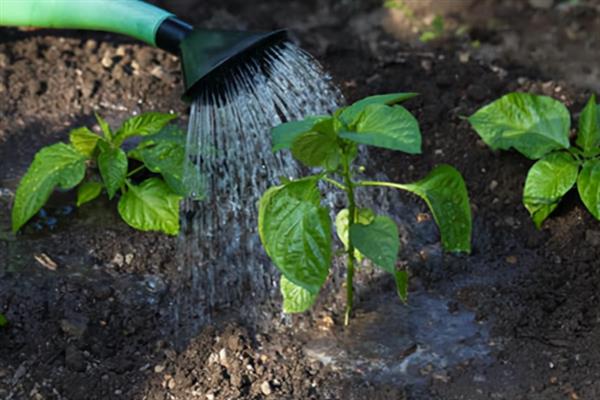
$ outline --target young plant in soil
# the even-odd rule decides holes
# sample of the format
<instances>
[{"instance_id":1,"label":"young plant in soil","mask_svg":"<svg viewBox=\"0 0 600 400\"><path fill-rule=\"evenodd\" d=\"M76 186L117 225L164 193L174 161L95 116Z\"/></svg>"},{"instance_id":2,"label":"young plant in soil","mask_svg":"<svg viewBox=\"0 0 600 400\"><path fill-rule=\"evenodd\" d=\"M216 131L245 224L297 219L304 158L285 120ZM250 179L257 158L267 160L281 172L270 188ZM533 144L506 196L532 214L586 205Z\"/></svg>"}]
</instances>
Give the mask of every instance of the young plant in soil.
<instances>
[{"instance_id":1,"label":"young plant in soil","mask_svg":"<svg viewBox=\"0 0 600 400\"><path fill-rule=\"evenodd\" d=\"M576 184L580 196L587 209L596 219L600 219L600 128L598 123L600 118L595 95L591 97L580 115L577 137L572 147L569 138L571 123L569 111L562 103L549 97L523 93L510 93L482 108L469 118L470 123L484 141L493 149L506 149L513 148L530 159L538 160L529 170L524 187L523 202L538 229L558 205L565 194Z\"/></svg>"},{"instance_id":2,"label":"young plant in soil","mask_svg":"<svg viewBox=\"0 0 600 400\"><path fill-rule=\"evenodd\" d=\"M167 126L177 115L152 112L133 117L125 121L119 129L113 131L104 119L96 115L102 133L100 136L85 126L72 130L69 135L70 143L58 143L40 149L18 186L12 210L12 228L15 233L41 209L55 189L66 190L77 188L77 207L96 199L104 191L110 200L119 196L118 211L123 220L132 227L144 231L160 231L175 236L179 230L179 204L181 199L197 189L200 179L193 178L184 183L183 178L185 158L185 133L173 126ZM126 142L139 141L133 149L126 151ZM139 181L139 176L147 178Z\"/></svg>"},{"instance_id":3,"label":"young plant in soil","mask_svg":"<svg viewBox=\"0 0 600 400\"><path fill-rule=\"evenodd\" d=\"M7 326L8 325L8 321L4 315L0 313L0 328L3 328Z\"/></svg>"},{"instance_id":4,"label":"young plant in soil","mask_svg":"<svg viewBox=\"0 0 600 400\"><path fill-rule=\"evenodd\" d=\"M397 258L400 245L398 229L394 220L357 203L356 191L372 187L380 187L404 190L416 194L427 203L440 230L442 246L448 251L470 252L471 214L466 186L460 173L449 165L440 165L421 181L405 184L357 179L357 175L365 169L354 164L358 151L358 146L364 144L414 154L421 153L421 134L417 120L398 103L413 97L415 93L397 93L369 97L338 110L332 116L317 116L282 124L272 130L273 151L289 149L295 158L307 167L319 168L321 172L292 181L284 179L281 185L269 188L262 196L259 206L259 234L265 250L282 274L280 282L284 312L291 313L302 312L311 307L328 276L333 254L332 222L329 209L321 204L320 182L329 190L341 190L345 195L348 206L337 214L335 226L346 255L347 263L345 324L348 324L353 305L353 277L364 258L393 276L400 299L407 300L408 272L397 269Z\"/></svg>"}]
</instances>

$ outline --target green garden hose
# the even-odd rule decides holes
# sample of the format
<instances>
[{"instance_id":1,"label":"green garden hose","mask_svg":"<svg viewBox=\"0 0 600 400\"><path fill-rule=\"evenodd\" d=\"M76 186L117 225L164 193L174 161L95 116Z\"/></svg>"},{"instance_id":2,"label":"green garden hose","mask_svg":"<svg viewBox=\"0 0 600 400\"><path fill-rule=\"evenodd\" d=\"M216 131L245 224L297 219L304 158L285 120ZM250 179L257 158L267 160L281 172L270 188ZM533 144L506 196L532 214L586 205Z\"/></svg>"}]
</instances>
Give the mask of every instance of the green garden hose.
<instances>
[{"instance_id":1,"label":"green garden hose","mask_svg":"<svg viewBox=\"0 0 600 400\"><path fill-rule=\"evenodd\" d=\"M147 3L137 0L0 0L0 26L25 26L45 28L80 29L106 31L122 34L136 38L156 47L156 32L164 20L174 15L173 14Z\"/></svg>"}]
</instances>

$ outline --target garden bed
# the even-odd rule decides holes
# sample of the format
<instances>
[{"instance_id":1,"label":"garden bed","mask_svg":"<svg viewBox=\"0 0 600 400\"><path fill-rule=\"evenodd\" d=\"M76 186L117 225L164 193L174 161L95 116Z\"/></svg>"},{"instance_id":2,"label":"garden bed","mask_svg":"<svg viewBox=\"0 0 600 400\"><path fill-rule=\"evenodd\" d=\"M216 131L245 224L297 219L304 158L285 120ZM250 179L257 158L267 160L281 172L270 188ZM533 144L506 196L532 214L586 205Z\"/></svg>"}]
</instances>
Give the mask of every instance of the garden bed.
<instances>
[{"instance_id":1,"label":"garden bed","mask_svg":"<svg viewBox=\"0 0 600 400\"><path fill-rule=\"evenodd\" d=\"M175 329L169 325L170 281L177 267L178 239L135 231L124 225L107 202L73 209L73 198L63 194L53 197L47 216L37 218L15 237L10 232L10 203L17 183L36 151L44 145L67 138L70 128L93 124L95 110L115 125L133 112L174 110L182 115L180 123L186 125L186 105L179 100L181 78L177 60L171 55L113 35L98 33L0 30L0 281L0 310L11 322L0 334L0 397L10 399L256 399L260 398L321 399L594 399L600 397L600 312L598 307L600 223L590 216L575 193L569 194L539 232L521 203L523 182L532 162L513 152L492 153L463 118L503 94L517 90L549 95L563 101L573 113L581 110L590 94L577 80L556 80L545 67L481 55L464 40L452 38L416 47L399 41L385 31L381 23L386 13L377 2L342 2L329 10L329 2L306 1L290 2L205 2L199 11L190 1L162 2L199 25L271 29L288 22L302 44L325 65L350 101L372 94L396 91L416 91L422 95L405 103L420 122L424 140L422 157L372 150L373 168L402 183L418 179L439 163L453 164L464 176L470 193L474 220L473 251L470 256L442 255L435 225L420 215L428 210L411 195L402 195L406 214L393 216L419 235L408 239L399 256L412 275L408 306L400 304L391 283L372 278L361 281L354 321L344 329L342 295L331 288L310 314L281 318L278 298L263 306L269 324L239 324L235 310L224 311L177 352L171 346ZM576 8L565 20L597 29L598 10L585 8L585 14ZM521 18L553 18L565 11L525 9ZM442 354L440 359L424 357L437 345L462 349Z\"/></svg>"}]
</instances>

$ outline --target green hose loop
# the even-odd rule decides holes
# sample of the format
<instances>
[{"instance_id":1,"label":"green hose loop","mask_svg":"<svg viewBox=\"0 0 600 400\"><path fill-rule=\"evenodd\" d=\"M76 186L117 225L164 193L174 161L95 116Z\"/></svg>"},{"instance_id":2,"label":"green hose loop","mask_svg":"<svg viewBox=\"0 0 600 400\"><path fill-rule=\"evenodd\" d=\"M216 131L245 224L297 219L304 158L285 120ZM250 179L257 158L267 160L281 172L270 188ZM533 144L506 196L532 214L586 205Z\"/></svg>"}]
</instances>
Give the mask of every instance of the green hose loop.
<instances>
[{"instance_id":1,"label":"green hose loop","mask_svg":"<svg viewBox=\"0 0 600 400\"><path fill-rule=\"evenodd\" d=\"M155 37L156 32L161 23L173 14L159 8L139 0L0 0L0 26L23 26L48 28L98 30L122 34L136 38L156 47Z\"/></svg>"}]
</instances>

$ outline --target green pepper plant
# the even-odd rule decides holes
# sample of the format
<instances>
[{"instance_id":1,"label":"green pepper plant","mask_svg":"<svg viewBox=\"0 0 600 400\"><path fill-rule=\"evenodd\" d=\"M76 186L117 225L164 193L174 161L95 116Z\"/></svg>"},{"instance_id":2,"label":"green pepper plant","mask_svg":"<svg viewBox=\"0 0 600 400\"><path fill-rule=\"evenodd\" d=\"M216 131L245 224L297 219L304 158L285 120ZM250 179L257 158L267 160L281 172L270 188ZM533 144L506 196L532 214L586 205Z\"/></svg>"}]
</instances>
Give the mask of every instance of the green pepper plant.
<instances>
[{"instance_id":1,"label":"green pepper plant","mask_svg":"<svg viewBox=\"0 0 600 400\"><path fill-rule=\"evenodd\" d=\"M200 178L193 174L184 181L185 157L185 133L174 126L167 126L177 115L151 112L129 118L114 132L104 119L96 115L102 134L98 134L84 126L73 130L69 134L70 143L60 142L43 148L36 154L32 163L18 185L12 210L12 228L15 233L42 208L55 189L67 190L77 188L77 207L96 199L104 191L110 200L118 196L118 211L123 220L133 228L144 231L159 231L175 236L179 230L179 203L183 197L199 192ZM133 149L126 151L126 140L139 141ZM138 176L147 177L139 183Z\"/></svg>"},{"instance_id":2,"label":"green pepper plant","mask_svg":"<svg viewBox=\"0 0 600 400\"><path fill-rule=\"evenodd\" d=\"M525 93L510 93L480 109L468 119L483 141L493 149L507 150L513 148L528 158L536 161L528 172L523 191L523 202L538 230L548 216L554 211L565 194L576 185L581 199L588 210L596 219L600 219L600 141L599 110L596 103L596 96L592 95L580 115L577 135L574 146L570 141L569 136L571 125L570 113L562 102L549 97Z\"/></svg>"},{"instance_id":3,"label":"green pepper plant","mask_svg":"<svg viewBox=\"0 0 600 400\"><path fill-rule=\"evenodd\" d=\"M441 233L441 241L445 250L456 252L471 252L471 215L466 185L460 173L450 165L440 165L420 181L405 184L357 179L362 168L355 165L359 145L367 145L414 154L421 153L421 135L419 125L413 115L398 103L414 97L416 93L393 93L365 98L328 116L314 116L280 125L272 130L273 151L290 150L295 159L306 166L317 169L318 173L295 180L283 179L280 185L269 188L260 199L258 228L262 244L270 258L281 272L280 286L284 301L283 310L288 313L302 312L311 307L328 276L333 254L332 222L329 209L321 204L321 193L318 183L324 182L323 186L345 193L347 206L336 215L335 227L347 258L345 324L348 324L353 305L353 279L355 271L363 257L393 276L400 299L407 300L408 272L397 269L397 259L400 246L398 229L395 221L357 203L356 191L372 187L379 187L405 190L422 198L429 207Z\"/></svg>"}]
</instances>

